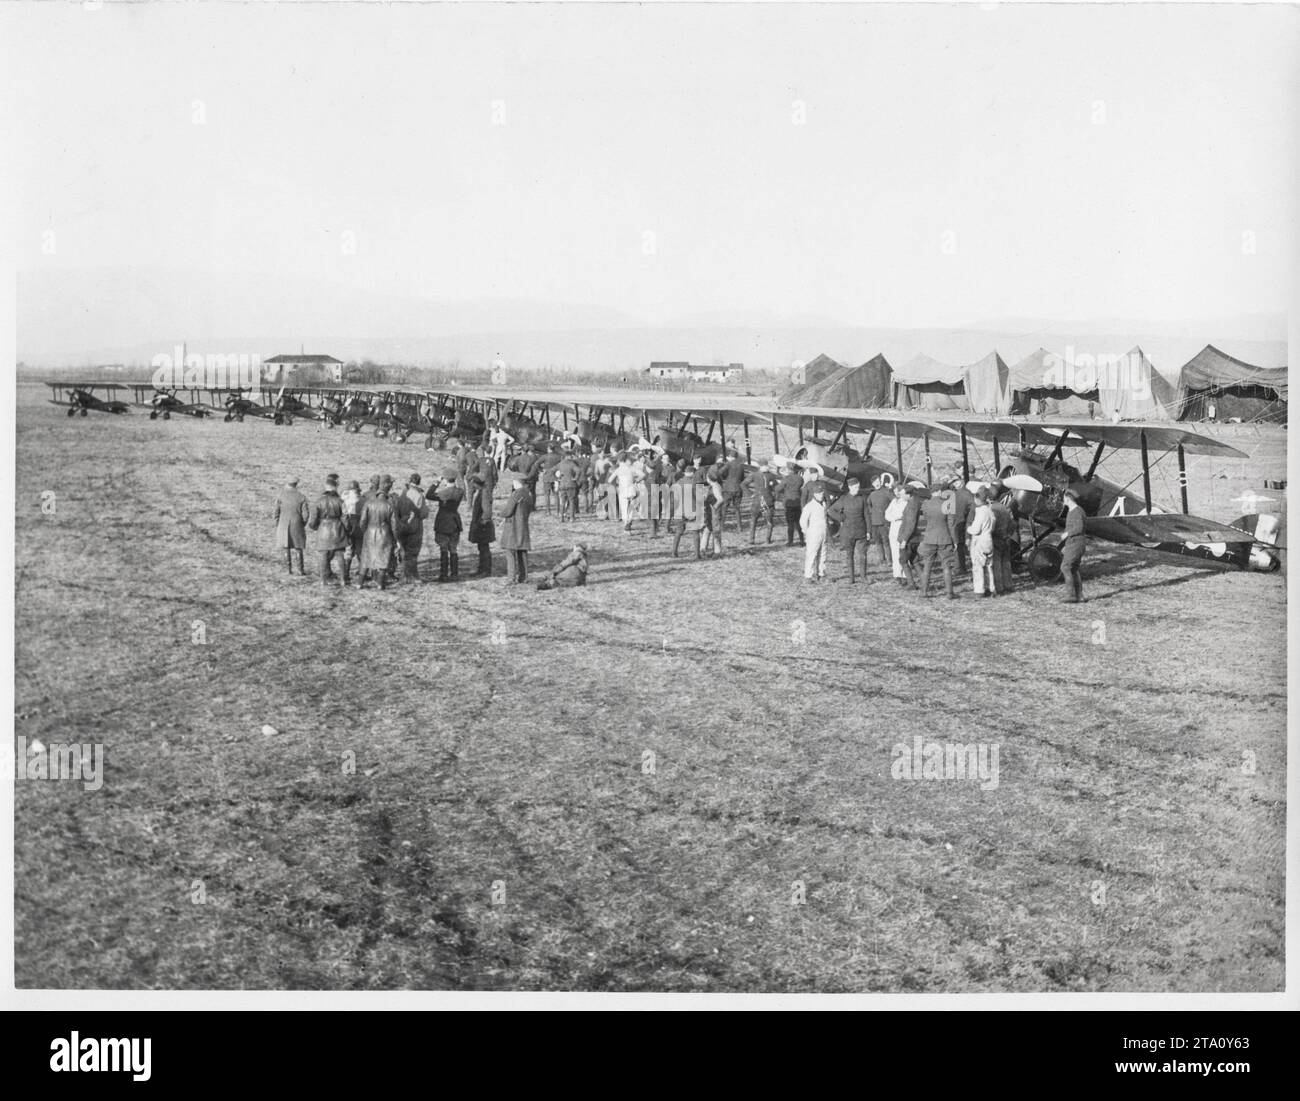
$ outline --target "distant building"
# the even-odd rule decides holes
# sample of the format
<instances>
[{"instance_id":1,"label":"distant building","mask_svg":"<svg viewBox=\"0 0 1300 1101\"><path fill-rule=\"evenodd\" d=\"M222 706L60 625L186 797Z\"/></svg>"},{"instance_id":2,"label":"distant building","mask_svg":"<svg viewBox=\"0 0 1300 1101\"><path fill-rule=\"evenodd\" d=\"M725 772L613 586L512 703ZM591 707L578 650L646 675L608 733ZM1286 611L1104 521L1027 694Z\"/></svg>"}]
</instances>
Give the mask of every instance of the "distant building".
<instances>
[{"instance_id":1,"label":"distant building","mask_svg":"<svg viewBox=\"0 0 1300 1101\"><path fill-rule=\"evenodd\" d=\"M685 379L689 376L690 366L687 362L674 362L653 361L646 370L650 376L656 378Z\"/></svg>"},{"instance_id":2,"label":"distant building","mask_svg":"<svg viewBox=\"0 0 1300 1101\"><path fill-rule=\"evenodd\" d=\"M703 382L721 382L734 380L742 376L744 369L743 364L737 363L714 366L699 366L680 361L653 361L645 371L651 378Z\"/></svg>"},{"instance_id":3,"label":"distant building","mask_svg":"<svg viewBox=\"0 0 1300 1101\"><path fill-rule=\"evenodd\" d=\"M286 380L292 377L294 382L332 381L341 383L343 379L343 362L331 356L319 354L299 354L297 355L278 355L263 361L264 366L269 369L271 379Z\"/></svg>"}]
</instances>

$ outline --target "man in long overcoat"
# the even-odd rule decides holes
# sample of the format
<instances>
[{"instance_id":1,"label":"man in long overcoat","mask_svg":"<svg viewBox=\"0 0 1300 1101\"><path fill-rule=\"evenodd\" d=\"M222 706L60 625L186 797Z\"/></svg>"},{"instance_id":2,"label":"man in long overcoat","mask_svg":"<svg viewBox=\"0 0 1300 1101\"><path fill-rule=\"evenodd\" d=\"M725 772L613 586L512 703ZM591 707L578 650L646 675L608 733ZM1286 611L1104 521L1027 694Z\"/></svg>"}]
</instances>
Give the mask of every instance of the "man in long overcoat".
<instances>
[{"instance_id":1,"label":"man in long overcoat","mask_svg":"<svg viewBox=\"0 0 1300 1101\"><path fill-rule=\"evenodd\" d=\"M295 476L288 479L285 487L280 490L275 502L273 516L276 524L275 547L284 549L289 573L293 574L293 559L296 554L300 575L305 576L303 554L306 544L306 525L309 515L309 506L306 498L297 488L300 480Z\"/></svg>"},{"instance_id":2,"label":"man in long overcoat","mask_svg":"<svg viewBox=\"0 0 1300 1101\"><path fill-rule=\"evenodd\" d=\"M512 493L503 510L501 528L500 545L507 552L507 584L521 584L526 580L527 570L526 566L527 554L531 548L529 528L529 517L533 508L533 498L522 478L516 477L512 482Z\"/></svg>"},{"instance_id":3,"label":"man in long overcoat","mask_svg":"<svg viewBox=\"0 0 1300 1101\"><path fill-rule=\"evenodd\" d=\"M344 504L338 493L338 475L331 474L326 477L326 486L321 496L310 509L307 527L315 533L319 562L320 579L322 584L329 584L332 580L331 560L338 558L344 586L349 582L349 566L345 553L349 546L349 540L344 521Z\"/></svg>"},{"instance_id":4,"label":"man in long overcoat","mask_svg":"<svg viewBox=\"0 0 1300 1101\"><path fill-rule=\"evenodd\" d=\"M387 589L388 569L397 542L396 517L389 496L392 486L392 478L385 474L381 479L377 490L363 504L359 521L362 537L360 568L357 586L362 589L368 575L377 578L381 591Z\"/></svg>"}]
</instances>

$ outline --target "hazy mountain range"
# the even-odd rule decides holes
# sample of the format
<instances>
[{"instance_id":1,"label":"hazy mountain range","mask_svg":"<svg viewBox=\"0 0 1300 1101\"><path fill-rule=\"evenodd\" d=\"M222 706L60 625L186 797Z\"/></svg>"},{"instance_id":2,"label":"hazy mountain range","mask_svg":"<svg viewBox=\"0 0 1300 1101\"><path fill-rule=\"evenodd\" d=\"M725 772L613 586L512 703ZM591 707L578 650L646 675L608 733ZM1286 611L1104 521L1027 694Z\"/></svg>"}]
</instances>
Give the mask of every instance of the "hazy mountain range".
<instances>
[{"instance_id":1,"label":"hazy mountain range","mask_svg":"<svg viewBox=\"0 0 1300 1101\"><path fill-rule=\"evenodd\" d=\"M190 352L246 353L267 356L302 351L330 354L344 361L368 358L380 363L483 366L501 358L512 368L562 367L634 373L655 360L687 360L700 364L738 362L757 367L785 367L823 352L847 364L858 364L880 352L897 365L919 353L953 364L975 361L995 348L1009 364L1037 349L1122 353L1140 344L1160 371L1171 373L1207 343L1259 366L1283 366L1287 352L1286 316L1266 314L1179 322L1105 318L1071 322L1009 316L944 327L909 329L852 325L829 317L784 317L756 310L701 313L655 325L614 309L593 305L518 300L447 302L381 293L323 281L152 269L47 270L21 273L18 280L17 359L31 366L76 368L109 362L144 367L157 355L184 341Z\"/></svg>"}]
</instances>

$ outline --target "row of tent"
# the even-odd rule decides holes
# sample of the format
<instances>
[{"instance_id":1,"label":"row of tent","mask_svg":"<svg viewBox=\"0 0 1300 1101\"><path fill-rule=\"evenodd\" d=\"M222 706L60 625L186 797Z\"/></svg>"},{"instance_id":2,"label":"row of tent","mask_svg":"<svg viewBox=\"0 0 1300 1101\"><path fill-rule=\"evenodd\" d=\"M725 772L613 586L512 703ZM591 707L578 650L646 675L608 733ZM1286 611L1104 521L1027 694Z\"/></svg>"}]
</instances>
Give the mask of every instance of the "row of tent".
<instances>
[{"instance_id":1,"label":"row of tent","mask_svg":"<svg viewBox=\"0 0 1300 1101\"><path fill-rule=\"evenodd\" d=\"M780 398L782 406L917 410L929 413L958 411L995 416L1042 415L1121 420L1287 422L1287 368L1263 368L1247 364L1208 345L1180 369L1176 382L1163 377L1138 346L1123 356L1056 355L1041 348L1009 367L995 351L974 363L954 367L920 354L895 369L881 354L856 367L848 367L823 354L797 370L795 385Z\"/></svg>"}]
</instances>

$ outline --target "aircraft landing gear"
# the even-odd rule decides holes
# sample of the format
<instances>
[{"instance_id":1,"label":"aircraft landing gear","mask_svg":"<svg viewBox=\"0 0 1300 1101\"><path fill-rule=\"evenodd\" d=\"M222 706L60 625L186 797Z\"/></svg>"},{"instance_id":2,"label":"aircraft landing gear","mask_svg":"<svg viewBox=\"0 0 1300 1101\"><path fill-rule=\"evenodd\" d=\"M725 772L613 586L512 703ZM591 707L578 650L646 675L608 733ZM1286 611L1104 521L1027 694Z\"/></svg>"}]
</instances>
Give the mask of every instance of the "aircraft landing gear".
<instances>
[{"instance_id":1,"label":"aircraft landing gear","mask_svg":"<svg viewBox=\"0 0 1300 1101\"><path fill-rule=\"evenodd\" d=\"M1027 569L1035 582L1049 582L1060 579L1061 573L1061 555L1058 548L1039 543L1030 553L1027 560Z\"/></svg>"},{"instance_id":2,"label":"aircraft landing gear","mask_svg":"<svg viewBox=\"0 0 1300 1101\"><path fill-rule=\"evenodd\" d=\"M170 420L170 410L165 410L162 414L162 419L166 420Z\"/></svg>"},{"instance_id":3,"label":"aircraft landing gear","mask_svg":"<svg viewBox=\"0 0 1300 1101\"><path fill-rule=\"evenodd\" d=\"M77 411L75 407L69 408L66 415L69 417L73 417Z\"/></svg>"},{"instance_id":4,"label":"aircraft landing gear","mask_svg":"<svg viewBox=\"0 0 1300 1101\"><path fill-rule=\"evenodd\" d=\"M435 438L433 434L430 434L425 441L425 451L434 450L436 446L435 442Z\"/></svg>"},{"instance_id":5,"label":"aircraft landing gear","mask_svg":"<svg viewBox=\"0 0 1300 1101\"><path fill-rule=\"evenodd\" d=\"M152 420L156 420L158 416L158 412L155 410L150 412L149 417Z\"/></svg>"},{"instance_id":6,"label":"aircraft landing gear","mask_svg":"<svg viewBox=\"0 0 1300 1101\"><path fill-rule=\"evenodd\" d=\"M80 416L85 417L88 413L87 409L83 407L79 410Z\"/></svg>"}]
</instances>

